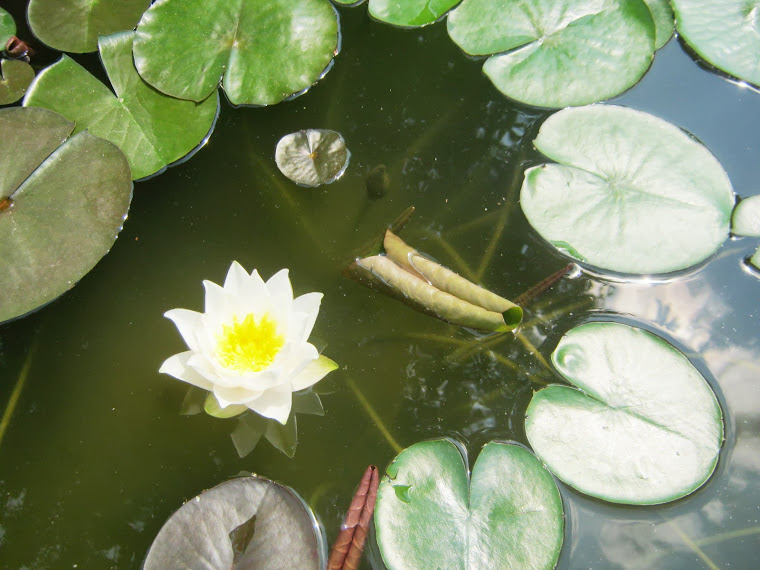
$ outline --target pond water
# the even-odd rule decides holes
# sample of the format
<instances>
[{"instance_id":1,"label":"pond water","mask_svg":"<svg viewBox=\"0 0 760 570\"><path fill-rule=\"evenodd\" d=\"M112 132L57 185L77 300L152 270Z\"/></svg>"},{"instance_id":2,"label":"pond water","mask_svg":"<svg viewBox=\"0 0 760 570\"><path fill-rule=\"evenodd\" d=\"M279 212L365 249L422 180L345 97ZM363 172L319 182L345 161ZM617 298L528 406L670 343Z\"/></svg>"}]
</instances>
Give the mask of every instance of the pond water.
<instances>
[{"instance_id":1,"label":"pond water","mask_svg":"<svg viewBox=\"0 0 760 570\"><path fill-rule=\"evenodd\" d=\"M4 568L137 568L166 518L188 498L242 472L256 472L294 487L315 510L332 542L363 469L372 462L383 469L400 448L427 438L450 436L464 442L472 462L483 444L494 439L525 443L523 414L534 389L559 378L532 353L534 345L546 360L562 334L575 324L599 317L635 324L660 334L686 353L715 389L725 413L726 439L717 471L699 492L663 507L616 507L584 496L559 483L568 521L559 568L745 568L755 566L760 540L760 283L741 263L758 245L753 239L730 240L705 264L684 275L653 281L615 281L585 273L562 281L527 307L521 334L478 349L467 344L475 337L344 279L340 268L410 204L417 212L402 234L409 243L506 297L513 297L568 263L529 227L517 202L524 167L544 161L530 144L547 112L508 102L481 73L479 62L464 57L439 24L420 30L401 30L371 21L363 8L341 11L343 46L331 72L305 95L271 108L231 108L225 101L210 143L188 161L136 186L131 213L112 251L69 293L31 316L0 326L0 410L18 399L0 442L0 565ZM287 266L297 294L318 290L326 294L313 336L342 367L319 384L326 416L298 416L299 445L292 460L262 441L249 456L239 458L229 437L236 421L178 414L187 386L156 371L165 358L185 348L174 327L162 314L175 307L203 310L202 279L221 282L232 259L267 276ZM660 53L642 82L614 102L647 111L685 128L707 145L725 167L739 197L759 193L760 95L699 68L674 38ZM330 128L342 133L352 154L343 179L318 189L298 188L276 172L273 149L280 136L304 128ZM368 171L385 164L391 180L386 195L370 201L364 185Z\"/></svg>"}]
</instances>

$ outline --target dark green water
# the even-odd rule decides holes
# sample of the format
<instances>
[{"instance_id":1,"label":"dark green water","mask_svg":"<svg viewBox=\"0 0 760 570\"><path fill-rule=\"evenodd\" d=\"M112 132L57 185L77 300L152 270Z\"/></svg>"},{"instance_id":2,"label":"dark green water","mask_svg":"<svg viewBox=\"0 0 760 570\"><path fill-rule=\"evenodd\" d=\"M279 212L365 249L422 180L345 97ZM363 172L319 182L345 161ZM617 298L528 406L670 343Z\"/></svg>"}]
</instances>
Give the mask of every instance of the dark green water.
<instances>
[{"instance_id":1,"label":"dark green water","mask_svg":"<svg viewBox=\"0 0 760 570\"><path fill-rule=\"evenodd\" d=\"M137 568L164 520L187 499L243 471L260 473L294 487L314 508L332 541L363 469L372 462L383 468L397 452L357 397L356 388L369 401L394 440L404 447L425 438L451 436L464 442L473 460L482 444L493 439L525 441L523 415L533 390L555 377L516 339L462 355L454 352L473 337L345 280L339 271L355 250L411 204L418 212L403 234L407 241L460 272L471 271L484 285L505 296L515 296L567 262L530 229L517 203L523 168L542 160L530 144L547 113L508 102L447 37L444 24L410 32L371 22L362 8L341 11L344 46L329 74L303 97L266 109L224 107L209 144L189 161L136 186L130 217L112 252L70 292L32 316L0 327L0 410L4 410L26 364L28 370L18 404L0 446L0 568ZM527 308L523 334L547 359L560 336L576 323L604 314L653 330L681 348L710 380L724 407L727 437L717 472L701 490L681 501L657 508L617 507L586 498L560 483L568 523L559 568L751 568L760 546L760 280L743 269L740 261L754 251L756 239L730 240L710 262L687 275L661 282L612 282L586 274L561 283ZM325 296L314 334L341 368L320 383L327 415L298 417L300 443L293 460L262 442L250 456L240 460L229 437L235 421L178 415L186 385L156 371L164 359L185 347L163 312L176 307L203 310L202 279L221 282L232 259L267 276L287 266L297 294L321 290ZM657 57L646 79L615 102L653 113L686 129L703 141L724 165L739 197L759 193L760 95L701 70L674 39ZM282 135L303 128L332 128L344 134L353 158L340 181L316 190L295 187L276 172L273 147ZM370 202L363 186L367 172L380 163L388 166L392 185L384 198Z\"/></svg>"}]
</instances>

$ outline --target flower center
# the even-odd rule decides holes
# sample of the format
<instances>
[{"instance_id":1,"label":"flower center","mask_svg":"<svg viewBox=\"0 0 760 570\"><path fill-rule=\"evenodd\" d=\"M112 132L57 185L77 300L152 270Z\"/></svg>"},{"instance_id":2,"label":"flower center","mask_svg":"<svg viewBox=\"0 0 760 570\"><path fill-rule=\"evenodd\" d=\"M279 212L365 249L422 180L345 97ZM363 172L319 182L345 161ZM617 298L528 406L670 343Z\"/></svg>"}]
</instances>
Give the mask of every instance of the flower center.
<instances>
[{"instance_id":1,"label":"flower center","mask_svg":"<svg viewBox=\"0 0 760 570\"><path fill-rule=\"evenodd\" d=\"M236 316L231 325L223 325L221 333L217 337L216 357L220 365L229 370L243 373L260 371L270 366L284 344L284 337L277 334L276 322L266 314L257 320L253 314L247 314L241 321Z\"/></svg>"}]
</instances>

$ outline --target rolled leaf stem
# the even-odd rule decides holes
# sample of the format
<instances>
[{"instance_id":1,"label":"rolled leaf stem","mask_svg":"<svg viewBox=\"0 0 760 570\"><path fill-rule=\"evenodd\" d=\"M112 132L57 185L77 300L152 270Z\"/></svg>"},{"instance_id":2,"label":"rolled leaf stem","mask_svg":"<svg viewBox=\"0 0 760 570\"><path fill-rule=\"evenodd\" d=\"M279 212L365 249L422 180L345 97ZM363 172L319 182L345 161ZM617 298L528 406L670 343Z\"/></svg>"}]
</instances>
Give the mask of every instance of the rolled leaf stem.
<instances>
[{"instance_id":1,"label":"rolled leaf stem","mask_svg":"<svg viewBox=\"0 0 760 570\"><path fill-rule=\"evenodd\" d=\"M551 287L564 276L574 270L575 264L571 263L537 283L520 295L515 301L517 305L525 306L545 291Z\"/></svg>"},{"instance_id":2,"label":"rolled leaf stem","mask_svg":"<svg viewBox=\"0 0 760 570\"><path fill-rule=\"evenodd\" d=\"M569 304L560 308L546 313L523 323L523 328L526 329L551 320L557 317L570 313L575 310L585 306L592 302L592 298L586 298L577 302Z\"/></svg>"},{"instance_id":3,"label":"rolled leaf stem","mask_svg":"<svg viewBox=\"0 0 760 570\"><path fill-rule=\"evenodd\" d=\"M350 376L345 375L346 383L353 392L358 400L395 453L400 453L404 448L397 442L388 429L367 398L363 394Z\"/></svg>"},{"instance_id":4,"label":"rolled leaf stem","mask_svg":"<svg viewBox=\"0 0 760 570\"><path fill-rule=\"evenodd\" d=\"M328 562L328 570L357 570L359 564L368 532L370 520L375 506L379 481L378 468L371 464L365 471L359 486L353 498L343 522L340 532L333 546Z\"/></svg>"}]
</instances>

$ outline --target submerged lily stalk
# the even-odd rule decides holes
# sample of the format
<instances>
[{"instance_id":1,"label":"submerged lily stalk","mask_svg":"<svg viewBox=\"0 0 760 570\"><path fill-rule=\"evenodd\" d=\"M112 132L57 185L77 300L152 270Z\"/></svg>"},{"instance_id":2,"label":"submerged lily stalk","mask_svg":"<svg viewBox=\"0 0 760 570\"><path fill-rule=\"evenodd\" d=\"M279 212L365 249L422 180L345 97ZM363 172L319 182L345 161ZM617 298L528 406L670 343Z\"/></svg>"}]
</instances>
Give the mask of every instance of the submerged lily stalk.
<instances>
[{"instance_id":1,"label":"submerged lily stalk","mask_svg":"<svg viewBox=\"0 0 760 570\"><path fill-rule=\"evenodd\" d=\"M510 331L517 327L522 320L523 312L521 307L471 282L445 267L425 257L408 245L391 231L387 229L383 242L385 255L376 255L355 260L347 270L348 276L373 289L379 290L404 302L418 310L454 324L487 332Z\"/></svg>"},{"instance_id":2,"label":"submerged lily stalk","mask_svg":"<svg viewBox=\"0 0 760 570\"><path fill-rule=\"evenodd\" d=\"M294 299L287 269L282 269L265 283L255 270L249 275L238 262L232 262L223 287L209 281L203 281L206 292L204 313L181 309L170 310L164 315L175 323L189 350L172 356L164 362L159 371L209 391L205 406L205 412L217 417L232 417L249 409L263 416L285 424L290 416L294 392L308 388L337 368L337 364L319 353L315 347L307 341L316 320L322 297L321 293L308 293Z\"/></svg>"}]
</instances>

